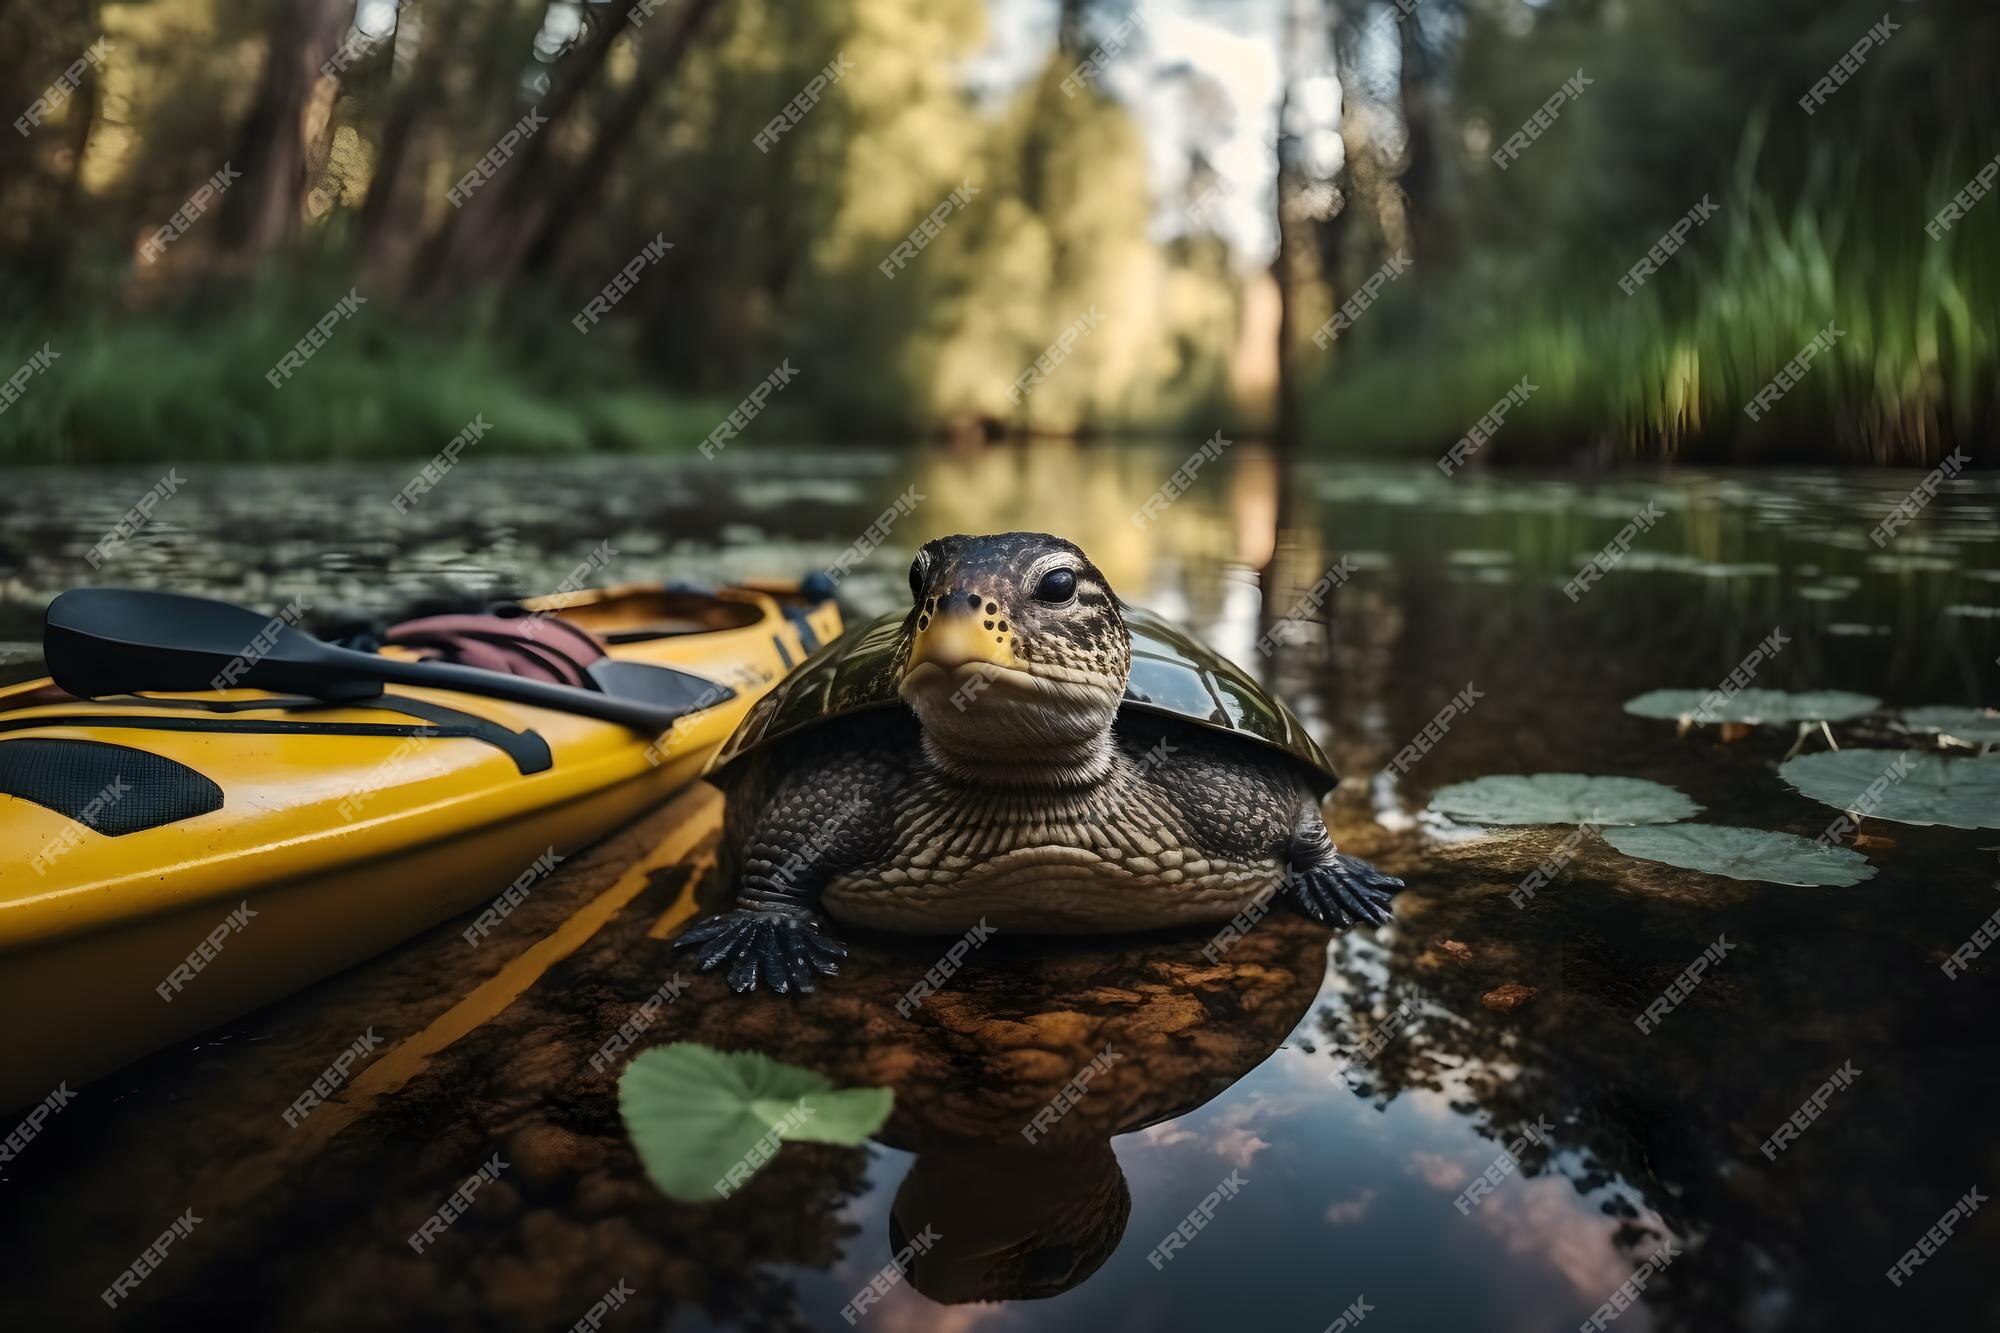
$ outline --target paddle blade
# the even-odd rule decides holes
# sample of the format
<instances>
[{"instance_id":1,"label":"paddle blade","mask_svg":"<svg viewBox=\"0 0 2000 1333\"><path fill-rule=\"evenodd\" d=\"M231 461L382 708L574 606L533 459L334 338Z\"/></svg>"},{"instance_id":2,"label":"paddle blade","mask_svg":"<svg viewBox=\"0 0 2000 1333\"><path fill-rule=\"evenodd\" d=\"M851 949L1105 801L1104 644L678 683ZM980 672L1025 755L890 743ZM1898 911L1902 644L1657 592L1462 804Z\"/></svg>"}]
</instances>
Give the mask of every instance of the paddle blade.
<instances>
[{"instance_id":1,"label":"paddle blade","mask_svg":"<svg viewBox=\"0 0 2000 1333\"><path fill-rule=\"evenodd\" d=\"M357 681L326 662L333 653L316 639L255 611L214 600L164 592L85 587L62 593L50 603L45 619L44 654L52 679L67 692L85 698L141 691L184 692L243 686L299 691L323 698L353 698L379 692L379 684Z\"/></svg>"}]
</instances>

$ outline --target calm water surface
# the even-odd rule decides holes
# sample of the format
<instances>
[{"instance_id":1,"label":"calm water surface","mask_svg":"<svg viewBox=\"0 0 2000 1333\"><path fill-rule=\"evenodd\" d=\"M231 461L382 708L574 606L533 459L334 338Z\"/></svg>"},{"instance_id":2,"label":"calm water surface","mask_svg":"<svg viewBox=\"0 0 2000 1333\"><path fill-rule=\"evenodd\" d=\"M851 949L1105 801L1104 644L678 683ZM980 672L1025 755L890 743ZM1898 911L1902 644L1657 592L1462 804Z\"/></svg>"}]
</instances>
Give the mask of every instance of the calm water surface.
<instances>
[{"instance_id":1,"label":"calm water surface","mask_svg":"<svg viewBox=\"0 0 2000 1333\"><path fill-rule=\"evenodd\" d=\"M1316 1333L1363 1301L1366 1329L1575 1329L1643 1265L1653 1274L1616 1322L1624 1330L2000 1327L1998 1210L1981 1210L1899 1287L1884 1274L1968 1190L2000 1187L1999 962L1947 979L1939 965L2000 907L2000 833L1868 821L1857 844L1876 876L1853 888L1798 888L1700 875L1622 856L1594 836L1551 885L1517 908L1508 894L1572 829L1466 829L1425 811L1431 792L1493 773L1578 772L1669 783L1705 807L1701 820L1816 836L1836 812L1797 795L1774 768L1798 738L1790 727L1680 733L1620 705L1653 688L1711 688L1777 629L1786 646L1757 670L1759 688L1843 689L1879 696L1885 705L2000 705L2000 494L1985 480L1951 483L1886 549L1869 534L1918 478L1901 473L1466 474L1426 466L1309 466L1284 477L1270 457L1242 444L1202 470L1155 524L1129 517L1182 462L1186 449L1056 447L951 454L749 453L713 463L562 460L463 463L407 517L389 505L408 468L188 469L147 529L93 572L84 555L160 471L12 473L0 495L0 639L28 672L40 609L80 581L204 590L274 608L298 596L324 629L420 607L551 590L600 543L611 543L600 581L796 574L837 557L914 486L913 507L841 588L854 613L897 605L911 548L931 535L1018 527L1052 530L1077 540L1128 599L1179 617L1291 699L1346 776L1329 810L1343 848L1403 876L1391 927L1339 936L1276 913L1218 964L1203 959L1204 932L1108 942L996 941L927 1006L917 1023L894 1015L894 1001L936 957L933 944L862 938L848 972L809 1002L735 1000L706 977L669 1011L658 1038L762 1049L843 1082L889 1083L899 1107L879 1141L865 1150L788 1147L752 1186L726 1204L671 1204L644 1182L620 1133L610 1080L582 1060L674 963L637 908L494 1020L444 1053L404 1097L270 1181L232 1182L244 1205L205 1227L115 1323L154 1328L198 1322L274 1328L568 1328L616 1281L636 1294L605 1328L847 1329L841 1309L926 1227L940 1237L857 1326L900 1332L1269 1328ZM0 1229L8 1301L49 1327L106 1318L95 1293L187 1202L243 1176L298 1082L255 1070L292 1061L311 1070L353 1038L334 997L395 1032L396 986L425 987L419 952L168 1055L86 1098L12 1167ZM496 1144L518 1167L432 1254L413 1258L402 1239ZM1018 1128L1096 1053L1119 1054L1037 1148ZM1650 504L1661 515L1596 587L1572 602L1562 585ZM1633 1019L1718 939L1732 946L1710 975L1649 1036ZM1860 1071L1791 1148L1771 1160L1759 1146L1837 1070ZM1384 768L1468 686L1474 702L1401 774ZM1889 713L1834 726L1840 746L1913 743ZM1312 621L1274 654L1255 646L1292 607ZM1168 1255L1157 1248L1213 1194L1211 1218ZM1352 570L1316 610L1299 598L1329 569ZM1475 1207L1455 1203L1482 1172L1497 1184ZM656 915L699 867L638 905Z\"/></svg>"}]
</instances>

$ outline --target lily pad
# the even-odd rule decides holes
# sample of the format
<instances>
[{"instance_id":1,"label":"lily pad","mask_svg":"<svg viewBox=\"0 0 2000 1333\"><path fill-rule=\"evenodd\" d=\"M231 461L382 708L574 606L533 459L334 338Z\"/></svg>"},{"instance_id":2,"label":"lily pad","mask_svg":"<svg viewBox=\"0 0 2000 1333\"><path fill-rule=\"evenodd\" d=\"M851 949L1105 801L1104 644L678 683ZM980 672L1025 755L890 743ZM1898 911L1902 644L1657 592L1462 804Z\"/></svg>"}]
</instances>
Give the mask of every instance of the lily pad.
<instances>
[{"instance_id":1,"label":"lily pad","mask_svg":"<svg viewBox=\"0 0 2000 1333\"><path fill-rule=\"evenodd\" d=\"M1432 798L1431 809L1462 823L1490 825L1570 824L1624 825L1669 823L1696 815L1703 808L1670 786L1642 779L1562 773L1526 775L1493 775L1441 788Z\"/></svg>"},{"instance_id":2,"label":"lily pad","mask_svg":"<svg viewBox=\"0 0 2000 1333\"><path fill-rule=\"evenodd\" d=\"M631 1062L620 1079L620 1109L628 1132L651 1179L662 1191L684 1202L713 1201L735 1191L773 1155L782 1141L807 1141L853 1146L863 1143L885 1123L893 1106L893 1092L885 1088L836 1089L824 1076L750 1052L723 1052L685 1041L646 1051Z\"/></svg>"},{"instance_id":3,"label":"lily pad","mask_svg":"<svg viewBox=\"0 0 2000 1333\"><path fill-rule=\"evenodd\" d=\"M1965 828L2000 828L2000 756L1952 757L1921 752L1878 749L1853 749L1800 756L1781 766L1778 776L1805 796L1835 808L1901 823Z\"/></svg>"},{"instance_id":4,"label":"lily pad","mask_svg":"<svg viewBox=\"0 0 2000 1333\"><path fill-rule=\"evenodd\" d=\"M1796 692L1746 688L1730 696L1699 690L1654 690L1627 701L1623 710L1632 715L1669 720L1691 717L1698 722L1785 723L1821 721L1844 721L1873 711L1880 706L1879 698L1845 691Z\"/></svg>"},{"instance_id":5,"label":"lily pad","mask_svg":"<svg viewBox=\"0 0 2000 1333\"><path fill-rule=\"evenodd\" d=\"M1603 836L1617 850L1629 856L1701 872L1743 880L1807 886L1848 886L1873 877L1877 870L1864 857L1851 849L1790 834L1747 828L1697 824L1608 829Z\"/></svg>"},{"instance_id":6,"label":"lily pad","mask_svg":"<svg viewBox=\"0 0 2000 1333\"><path fill-rule=\"evenodd\" d=\"M1932 706L1904 710L1900 719L1912 730L1946 735L1961 741L1975 744L2000 743L2000 713L1972 708L1944 706Z\"/></svg>"}]
</instances>

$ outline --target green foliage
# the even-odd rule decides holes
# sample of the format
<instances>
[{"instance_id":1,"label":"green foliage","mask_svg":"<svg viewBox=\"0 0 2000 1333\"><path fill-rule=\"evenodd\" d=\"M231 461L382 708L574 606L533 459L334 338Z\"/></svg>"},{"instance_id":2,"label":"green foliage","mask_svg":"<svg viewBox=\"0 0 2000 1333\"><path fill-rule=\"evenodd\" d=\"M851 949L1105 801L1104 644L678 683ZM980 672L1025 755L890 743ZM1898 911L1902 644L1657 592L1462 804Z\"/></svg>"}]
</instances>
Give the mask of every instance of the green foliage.
<instances>
[{"instance_id":1,"label":"green foliage","mask_svg":"<svg viewBox=\"0 0 2000 1333\"><path fill-rule=\"evenodd\" d=\"M98 318L49 331L47 341L59 357L0 419L0 456L16 461L97 461L131 459L279 459L420 456L435 452L478 415L493 428L481 447L524 453L685 450L707 435L732 404L636 388L614 376L573 376L503 340L477 334L452 341L410 329L368 305L340 326L302 368L275 388L263 376L338 296L329 292L323 301L273 295L221 318ZM0 363L19 365L41 344L20 340L0 344Z\"/></svg>"},{"instance_id":2,"label":"green foliage","mask_svg":"<svg viewBox=\"0 0 2000 1333\"><path fill-rule=\"evenodd\" d=\"M882 1127L893 1108L894 1094L889 1088L836 1089L826 1077L752 1052L726 1052L682 1041L640 1054L619 1079L620 1109L628 1133L652 1181L671 1197L686 1202L712 1202L733 1192L786 1141L859 1146Z\"/></svg>"}]
</instances>

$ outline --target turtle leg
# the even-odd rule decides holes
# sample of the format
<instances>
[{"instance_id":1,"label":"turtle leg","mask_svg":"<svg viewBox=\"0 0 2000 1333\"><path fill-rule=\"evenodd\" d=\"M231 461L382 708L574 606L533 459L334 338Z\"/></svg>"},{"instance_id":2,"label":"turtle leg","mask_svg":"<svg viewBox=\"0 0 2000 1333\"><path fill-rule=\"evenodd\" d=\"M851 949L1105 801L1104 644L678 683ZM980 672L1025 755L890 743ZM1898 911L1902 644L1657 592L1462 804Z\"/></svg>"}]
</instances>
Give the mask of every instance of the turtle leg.
<instances>
[{"instance_id":1,"label":"turtle leg","mask_svg":"<svg viewBox=\"0 0 2000 1333\"><path fill-rule=\"evenodd\" d=\"M839 960L847 955L846 947L823 931L819 917L797 908L737 909L703 920L676 939L675 948L699 948L696 961L703 972L728 964L727 981L738 994L754 989L760 981L777 993L812 993L816 975L837 975Z\"/></svg>"},{"instance_id":2,"label":"turtle leg","mask_svg":"<svg viewBox=\"0 0 2000 1333\"><path fill-rule=\"evenodd\" d=\"M734 872L738 891L734 909L697 923L677 937L675 948L696 950L695 961L702 972L725 967L728 984L739 994L762 987L781 994L814 992L817 977L835 975L848 950L826 930L821 913L821 893L838 873L871 864L889 818L883 786L855 780L852 762L835 759L800 765L764 791L733 791L725 869Z\"/></svg>"},{"instance_id":3,"label":"turtle leg","mask_svg":"<svg viewBox=\"0 0 2000 1333\"><path fill-rule=\"evenodd\" d=\"M1365 861L1337 853L1316 806L1309 805L1303 813L1287 855L1286 887L1292 904L1317 923L1336 926L1386 923L1389 919L1392 894L1405 886L1402 880L1388 875Z\"/></svg>"}]
</instances>

